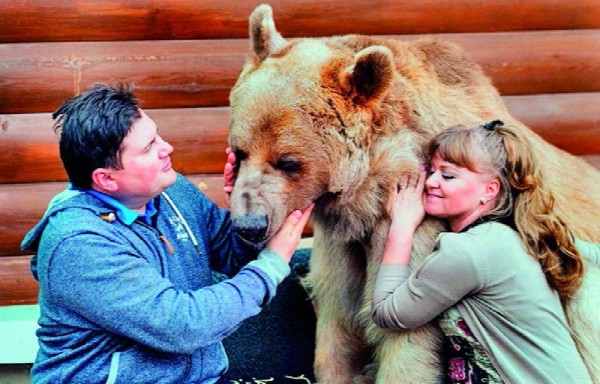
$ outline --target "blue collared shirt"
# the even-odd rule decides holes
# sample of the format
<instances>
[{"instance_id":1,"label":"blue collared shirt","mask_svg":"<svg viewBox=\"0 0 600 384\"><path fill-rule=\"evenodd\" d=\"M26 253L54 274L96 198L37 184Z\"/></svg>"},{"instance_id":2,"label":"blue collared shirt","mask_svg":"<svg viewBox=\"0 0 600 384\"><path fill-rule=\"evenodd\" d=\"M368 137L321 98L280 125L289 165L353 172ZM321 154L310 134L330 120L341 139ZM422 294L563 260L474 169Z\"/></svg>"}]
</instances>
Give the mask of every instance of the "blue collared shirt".
<instances>
[{"instance_id":1,"label":"blue collared shirt","mask_svg":"<svg viewBox=\"0 0 600 384\"><path fill-rule=\"evenodd\" d=\"M98 191L89 189L82 189L81 191L88 193L102 201L114 209L117 217L125 224L129 226L139 217L145 221L150 226L152 218L157 212L153 199L146 204L146 213L142 214L129 208L113 197ZM76 190L80 190L69 183L69 189Z\"/></svg>"}]
</instances>

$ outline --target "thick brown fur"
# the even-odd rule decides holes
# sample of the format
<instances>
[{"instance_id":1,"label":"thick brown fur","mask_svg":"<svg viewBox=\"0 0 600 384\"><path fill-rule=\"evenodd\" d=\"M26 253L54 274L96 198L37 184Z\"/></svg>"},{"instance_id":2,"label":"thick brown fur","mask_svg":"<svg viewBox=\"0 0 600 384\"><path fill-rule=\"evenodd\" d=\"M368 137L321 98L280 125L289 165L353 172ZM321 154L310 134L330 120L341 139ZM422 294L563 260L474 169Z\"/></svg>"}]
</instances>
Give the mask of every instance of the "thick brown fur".
<instances>
[{"instance_id":1,"label":"thick brown fur","mask_svg":"<svg viewBox=\"0 0 600 384\"><path fill-rule=\"evenodd\" d=\"M315 371L319 382L333 384L376 382L382 384L440 382L439 332L434 323L405 333L378 329L370 319L372 285L384 247L389 225L390 192L403 172L415 171L423 161L423 146L436 132L456 124L477 125L495 119L501 119L525 131L544 167L557 200L556 207L578 237L600 242L600 223L591 213L600 211L600 172L584 162L552 146L509 114L498 93L481 69L457 46L428 39L412 42L391 41L355 35L331 38L286 40L276 31L270 6L261 5L250 16L250 36L253 55L244 68L231 94L230 143L239 155L239 170L231 201L232 215L266 215L269 221L268 236L273 234L292 210L305 208L314 201L314 245L308 279L318 313ZM577 335L580 349L595 380L600 382L598 318L600 314L592 302L599 289L600 273L590 267L583 287L568 309L572 327ZM426 220L417 230L412 262L416 264L431 250L434 239L443 228L441 222Z\"/></svg>"}]
</instances>

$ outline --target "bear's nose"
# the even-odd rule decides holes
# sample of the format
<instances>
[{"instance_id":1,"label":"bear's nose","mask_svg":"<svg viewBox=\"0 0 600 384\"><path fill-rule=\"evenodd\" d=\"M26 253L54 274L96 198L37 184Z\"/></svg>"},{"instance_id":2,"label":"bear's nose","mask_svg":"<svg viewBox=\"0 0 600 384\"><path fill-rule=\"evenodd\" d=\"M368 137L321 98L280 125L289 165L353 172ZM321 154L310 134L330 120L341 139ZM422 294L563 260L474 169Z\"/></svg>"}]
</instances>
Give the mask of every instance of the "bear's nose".
<instances>
[{"instance_id":1,"label":"bear's nose","mask_svg":"<svg viewBox=\"0 0 600 384\"><path fill-rule=\"evenodd\" d=\"M264 243L268 226L268 219L266 215L244 215L233 218L233 223L234 229L240 237L249 242L258 245Z\"/></svg>"}]
</instances>

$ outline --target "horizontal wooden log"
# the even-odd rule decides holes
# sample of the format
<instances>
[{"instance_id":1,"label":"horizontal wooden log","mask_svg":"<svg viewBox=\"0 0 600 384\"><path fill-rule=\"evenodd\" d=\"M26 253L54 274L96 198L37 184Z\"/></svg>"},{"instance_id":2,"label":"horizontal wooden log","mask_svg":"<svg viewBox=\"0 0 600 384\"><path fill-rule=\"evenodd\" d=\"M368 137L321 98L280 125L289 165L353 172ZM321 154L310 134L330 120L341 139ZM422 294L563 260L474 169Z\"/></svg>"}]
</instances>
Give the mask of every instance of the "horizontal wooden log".
<instances>
[{"instance_id":1,"label":"horizontal wooden log","mask_svg":"<svg viewBox=\"0 0 600 384\"><path fill-rule=\"evenodd\" d=\"M550 143L572 154L581 155L600 154L600 92L595 93L546 94L531 96L504 96L503 98L511 114L528 126Z\"/></svg>"},{"instance_id":2,"label":"horizontal wooden log","mask_svg":"<svg viewBox=\"0 0 600 384\"><path fill-rule=\"evenodd\" d=\"M210 106L227 105L228 95L243 64L248 50L247 40L233 40L225 41L209 40L203 41L158 41L95 43L55 43L9 44L0 45L0 92L4 93L0 101L0 113L21 113L50 112L56 110L64 100L79 93L95 83L100 82L114 84L120 82L135 84L137 96L147 108Z\"/></svg>"},{"instance_id":3,"label":"horizontal wooden log","mask_svg":"<svg viewBox=\"0 0 600 384\"><path fill-rule=\"evenodd\" d=\"M593 166L599 169L600 169L600 155L582 155L584 156L580 156L580 157Z\"/></svg>"},{"instance_id":4,"label":"horizontal wooden log","mask_svg":"<svg viewBox=\"0 0 600 384\"><path fill-rule=\"evenodd\" d=\"M442 39L454 42L463 47L484 70L502 95L518 95L548 93L593 92L600 91L600 29L581 31L555 31L516 33L484 34L463 34L447 36L441 35Z\"/></svg>"},{"instance_id":5,"label":"horizontal wooden log","mask_svg":"<svg viewBox=\"0 0 600 384\"><path fill-rule=\"evenodd\" d=\"M578 155L600 154L600 92L591 93L554 94L504 97L508 107L512 114L553 144L571 153ZM158 125L160 134L176 148L171 157L174 167L183 174L217 174L222 173L225 157L224 150L227 144L228 107L212 108L168 109L146 110ZM0 115L0 183L19 183L65 181L66 175L59 160L57 138L52 129L53 123L50 114L17 114L15 115Z\"/></svg>"},{"instance_id":6,"label":"horizontal wooden log","mask_svg":"<svg viewBox=\"0 0 600 384\"><path fill-rule=\"evenodd\" d=\"M282 33L287 36L319 36L353 33L372 34L395 34L504 31L527 30L587 29L600 27L600 3L595 0L579 0L575 2L560 0L509 0L503 1L441 0L429 2L396 0L373 4L357 0L332 0L320 1L270 0L276 22ZM158 1L152 0L130 2L120 1L0 0L3 15L0 19L0 42L146 40L238 38L247 36L249 15L258 2L242 2L235 0L222 0L218 2L202 2L183 0Z\"/></svg>"},{"instance_id":7,"label":"horizontal wooden log","mask_svg":"<svg viewBox=\"0 0 600 384\"><path fill-rule=\"evenodd\" d=\"M17 256L13 257L0 257L0 306L13 305L34 304L38 302L37 297L39 286L38 282L34 279L30 271L29 265L30 261L30 256Z\"/></svg>"},{"instance_id":8,"label":"horizontal wooden log","mask_svg":"<svg viewBox=\"0 0 600 384\"><path fill-rule=\"evenodd\" d=\"M58 43L0 44L0 113L25 113L50 112L58 108L63 100L76 94L97 82L111 83L126 82L134 84L145 109L220 106L228 105L228 96L249 51L247 38L233 40L90 42ZM458 43L466 49L492 79L502 94L509 95L572 92L600 92L600 30L588 30L501 33L445 34L436 37ZM417 35L387 36L393 39L417 39Z\"/></svg>"}]
</instances>

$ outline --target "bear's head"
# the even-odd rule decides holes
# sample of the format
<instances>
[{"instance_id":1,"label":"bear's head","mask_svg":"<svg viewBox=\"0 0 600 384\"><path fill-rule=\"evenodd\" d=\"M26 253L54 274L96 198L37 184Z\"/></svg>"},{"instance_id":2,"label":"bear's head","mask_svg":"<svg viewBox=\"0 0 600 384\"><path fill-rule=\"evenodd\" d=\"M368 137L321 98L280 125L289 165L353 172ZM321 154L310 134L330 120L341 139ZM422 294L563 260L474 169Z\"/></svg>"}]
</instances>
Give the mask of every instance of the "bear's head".
<instances>
[{"instance_id":1,"label":"bear's head","mask_svg":"<svg viewBox=\"0 0 600 384\"><path fill-rule=\"evenodd\" d=\"M250 16L250 37L252 56L243 69L230 95L231 109L229 131L229 142L236 154L239 168L235 185L231 196L231 209L235 228L247 239L254 242L264 241L275 233L292 210L305 208L316 200L315 215L344 216L343 212L324 212L334 204L338 211L355 198L358 188L377 188L382 186L364 185L372 164L378 160L370 148L375 145L375 138L389 128L383 123L388 115L397 113L382 105L395 80L395 67L393 54L387 46L367 46L363 49L336 43L336 39L298 39L288 42L275 29L270 6L261 5ZM375 204L378 210L383 202L367 202L366 205ZM384 199L372 193L370 200ZM412 150L397 153L413 154ZM414 145L409 139L405 145ZM368 205L363 209L374 209Z\"/></svg>"}]
</instances>

